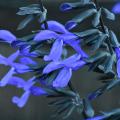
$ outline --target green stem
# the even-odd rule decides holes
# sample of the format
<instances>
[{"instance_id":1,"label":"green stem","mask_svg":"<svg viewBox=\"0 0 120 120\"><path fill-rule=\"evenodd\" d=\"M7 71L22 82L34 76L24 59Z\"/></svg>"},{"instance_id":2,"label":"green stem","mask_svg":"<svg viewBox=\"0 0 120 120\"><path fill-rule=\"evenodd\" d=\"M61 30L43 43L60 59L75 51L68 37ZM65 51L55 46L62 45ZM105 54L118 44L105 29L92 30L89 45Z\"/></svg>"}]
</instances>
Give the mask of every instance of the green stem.
<instances>
[{"instance_id":1,"label":"green stem","mask_svg":"<svg viewBox=\"0 0 120 120\"><path fill-rule=\"evenodd\" d=\"M102 16L100 18L100 24L103 31L103 33L107 34L106 33L104 22ZM107 44L110 52L112 56L113 52L113 49L112 49L109 37L108 37L106 41ZM97 0L95 0L96 8L98 11L100 7L99 8L99 4Z\"/></svg>"},{"instance_id":2,"label":"green stem","mask_svg":"<svg viewBox=\"0 0 120 120\"><path fill-rule=\"evenodd\" d=\"M38 1L40 5L41 11L44 12L44 7L42 1L43 0L38 0ZM44 26L45 24L45 29L48 29L48 25L45 19Z\"/></svg>"}]
</instances>

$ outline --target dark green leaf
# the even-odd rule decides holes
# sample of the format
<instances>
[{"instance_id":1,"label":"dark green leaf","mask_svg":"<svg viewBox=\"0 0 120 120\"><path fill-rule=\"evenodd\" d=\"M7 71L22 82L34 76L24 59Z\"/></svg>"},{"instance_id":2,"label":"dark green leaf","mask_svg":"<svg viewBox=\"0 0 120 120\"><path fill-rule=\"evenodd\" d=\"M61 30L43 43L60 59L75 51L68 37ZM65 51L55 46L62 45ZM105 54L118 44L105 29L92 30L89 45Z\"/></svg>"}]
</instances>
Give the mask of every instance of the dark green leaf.
<instances>
[{"instance_id":1,"label":"dark green leaf","mask_svg":"<svg viewBox=\"0 0 120 120\"><path fill-rule=\"evenodd\" d=\"M113 55L111 56L107 56L103 64L98 66L99 68L100 69L104 71L106 73L112 72L113 70L112 69L114 61L114 56Z\"/></svg>"},{"instance_id":2,"label":"dark green leaf","mask_svg":"<svg viewBox=\"0 0 120 120\"><path fill-rule=\"evenodd\" d=\"M105 51L100 51L90 57L84 60L89 63L93 63L93 62L97 61L97 60L109 55L109 53Z\"/></svg>"},{"instance_id":3,"label":"dark green leaf","mask_svg":"<svg viewBox=\"0 0 120 120\"><path fill-rule=\"evenodd\" d=\"M114 32L110 30L109 32L111 43L112 46L115 47L119 47L120 45L116 36Z\"/></svg>"},{"instance_id":4,"label":"dark green leaf","mask_svg":"<svg viewBox=\"0 0 120 120\"><path fill-rule=\"evenodd\" d=\"M29 15L21 22L20 23L18 26L17 30L21 30L25 28L34 18L34 16L33 15Z\"/></svg>"},{"instance_id":5,"label":"dark green leaf","mask_svg":"<svg viewBox=\"0 0 120 120\"><path fill-rule=\"evenodd\" d=\"M91 29L81 32L75 33L76 35L80 37L84 37L89 36L95 34L99 34L101 32L97 29Z\"/></svg>"},{"instance_id":6,"label":"dark green leaf","mask_svg":"<svg viewBox=\"0 0 120 120\"><path fill-rule=\"evenodd\" d=\"M108 35L102 34L100 34L98 38L95 42L96 43L92 46L91 50L95 51L96 50L99 48L100 48L100 47L105 40L106 40L107 36Z\"/></svg>"},{"instance_id":7,"label":"dark green leaf","mask_svg":"<svg viewBox=\"0 0 120 120\"><path fill-rule=\"evenodd\" d=\"M103 11L108 19L113 20L115 20L115 15L107 9L106 8L102 8Z\"/></svg>"},{"instance_id":8,"label":"dark green leaf","mask_svg":"<svg viewBox=\"0 0 120 120\"><path fill-rule=\"evenodd\" d=\"M71 20L78 23L80 23L87 18L91 16L98 11L95 9L91 9L87 10L83 12Z\"/></svg>"},{"instance_id":9,"label":"dark green leaf","mask_svg":"<svg viewBox=\"0 0 120 120\"><path fill-rule=\"evenodd\" d=\"M95 15L93 21L92 19L92 23L94 27L98 26L100 22L101 10L101 8Z\"/></svg>"},{"instance_id":10,"label":"dark green leaf","mask_svg":"<svg viewBox=\"0 0 120 120\"><path fill-rule=\"evenodd\" d=\"M39 22L42 23L46 20L47 14L47 9L44 8L44 12L43 10L42 14L38 14L40 15Z\"/></svg>"},{"instance_id":11,"label":"dark green leaf","mask_svg":"<svg viewBox=\"0 0 120 120\"><path fill-rule=\"evenodd\" d=\"M95 116L94 115L94 110L90 102L86 97L84 100L83 98L84 111L84 113L87 118Z\"/></svg>"}]
</instances>

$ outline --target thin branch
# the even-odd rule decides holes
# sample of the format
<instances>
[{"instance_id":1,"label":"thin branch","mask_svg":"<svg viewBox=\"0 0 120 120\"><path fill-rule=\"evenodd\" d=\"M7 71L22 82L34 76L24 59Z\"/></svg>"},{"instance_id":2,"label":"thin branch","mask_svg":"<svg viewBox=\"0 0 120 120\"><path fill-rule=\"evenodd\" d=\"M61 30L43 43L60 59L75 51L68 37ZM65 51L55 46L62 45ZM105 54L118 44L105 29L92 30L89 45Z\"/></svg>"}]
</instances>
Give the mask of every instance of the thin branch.
<instances>
[{"instance_id":1,"label":"thin branch","mask_svg":"<svg viewBox=\"0 0 120 120\"><path fill-rule=\"evenodd\" d=\"M104 22L102 16L100 18L100 24L103 31L103 33L107 34L106 33ZM110 39L108 37L106 41L107 42L109 50L112 56L113 53L113 50L110 43ZM94 0L96 5L97 10L99 10L100 6L99 8L99 4L97 0Z\"/></svg>"},{"instance_id":2,"label":"thin branch","mask_svg":"<svg viewBox=\"0 0 120 120\"><path fill-rule=\"evenodd\" d=\"M44 12L44 7L42 1L43 0L38 0L38 2L40 6L42 12ZM45 29L48 29L48 25L46 21L47 20L44 21Z\"/></svg>"}]
</instances>

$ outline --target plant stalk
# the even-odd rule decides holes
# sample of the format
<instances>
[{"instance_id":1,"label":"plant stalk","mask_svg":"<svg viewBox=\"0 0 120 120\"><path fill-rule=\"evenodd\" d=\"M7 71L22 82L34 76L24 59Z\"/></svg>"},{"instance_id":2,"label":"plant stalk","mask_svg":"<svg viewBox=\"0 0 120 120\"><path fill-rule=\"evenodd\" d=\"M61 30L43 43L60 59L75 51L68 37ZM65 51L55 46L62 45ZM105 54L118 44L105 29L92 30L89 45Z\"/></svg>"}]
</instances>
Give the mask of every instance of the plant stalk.
<instances>
[{"instance_id":1,"label":"plant stalk","mask_svg":"<svg viewBox=\"0 0 120 120\"><path fill-rule=\"evenodd\" d=\"M44 12L44 7L42 1L43 0L38 0L38 2L40 6L42 12ZM48 29L48 25L45 19L44 23L45 29Z\"/></svg>"},{"instance_id":2,"label":"plant stalk","mask_svg":"<svg viewBox=\"0 0 120 120\"><path fill-rule=\"evenodd\" d=\"M107 34L106 33L104 22L102 16L100 16L100 23L103 33ZM107 44L110 52L111 54L112 56L113 54L113 49L112 49L109 37L108 37L106 41ZM96 5L96 9L99 10L100 6L99 8L99 4L97 0L94 0Z\"/></svg>"}]
</instances>

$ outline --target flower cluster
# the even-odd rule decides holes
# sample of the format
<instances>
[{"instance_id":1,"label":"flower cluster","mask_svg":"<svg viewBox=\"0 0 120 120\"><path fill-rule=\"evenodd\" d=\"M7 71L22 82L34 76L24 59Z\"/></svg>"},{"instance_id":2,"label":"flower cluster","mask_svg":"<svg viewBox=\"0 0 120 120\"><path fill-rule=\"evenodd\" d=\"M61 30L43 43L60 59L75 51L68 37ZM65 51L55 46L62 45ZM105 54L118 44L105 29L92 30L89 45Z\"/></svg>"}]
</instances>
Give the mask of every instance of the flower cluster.
<instances>
[{"instance_id":1,"label":"flower cluster","mask_svg":"<svg viewBox=\"0 0 120 120\"><path fill-rule=\"evenodd\" d=\"M102 14L104 14L106 19L111 20L115 20L115 16L112 12L105 8L99 6L97 0L93 1L89 0L80 0L79 2L71 3L63 3L60 7L60 11L67 11L75 9L80 9L80 14L79 14L67 22L65 26L58 22L53 20L47 21L47 9L45 9L41 1L38 0L39 4L33 4L26 7L21 7L17 15L28 15L18 26L18 30L21 30L27 26L31 21L39 17L38 21L40 22L40 29L29 35L21 38L17 38L17 37L7 30L0 30L0 42L4 42L10 45L14 50L14 47L16 51L8 57L6 57L0 54L0 64L9 67L9 70L0 81L0 87L4 87L8 85L15 86L15 87L24 91L21 97L15 96L12 97L12 102L21 108L24 107L28 100L30 95L39 96L43 96L56 97L60 100L56 100L48 104L55 106L60 109L56 111L56 115L60 115L64 119L69 117L75 109L79 113L83 115L85 120L102 120L111 118L118 119L120 118L120 109L117 109L110 112L101 112L101 115L95 116L94 117L95 111L92 105L91 106L91 101L95 99L106 91L110 90L117 85L120 84L120 45L116 36L115 33L106 26L102 17ZM72 75L74 71L78 70L85 66L86 64L90 71L101 73L105 75L103 80L104 84L103 86L94 91L82 98L76 91L72 85L71 80ZM92 16L93 16L91 28L85 30L81 32L71 32L72 29L76 27L83 21L87 19ZM19 74L23 74L25 73L31 73L31 77L26 81L23 77L19 77ZM91 49L92 51L91 55L87 55L87 53L81 48L85 45ZM119 3L113 7L113 13L119 13ZM106 74L109 79L106 80ZM116 68L116 70L113 69Z\"/></svg>"},{"instance_id":2,"label":"flower cluster","mask_svg":"<svg viewBox=\"0 0 120 120\"><path fill-rule=\"evenodd\" d=\"M72 75L72 71L79 69L85 65L86 63L82 59L88 57L86 53L81 49L80 44L80 39L74 34L70 32L61 24L55 21L49 21L47 22L48 26L48 29L46 30L42 30L38 33L37 33L33 39L33 42L38 43L38 44L44 42L44 41L53 40L53 44L51 48L50 53L44 56L43 60L49 63L43 68L42 73L44 75L49 74L54 71L59 70L59 71L52 83L51 86L57 88L62 88L67 86L69 82ZM36 76L34 76L28 80L26 81L21 78L16 76L18 74L22 74L28 72L34 72L34 70L29 66L37 66L38 64L35 60L31 59L34 57L36 58L40 55L35 51L31 52L30 50L31 46L26 42L18 39L10 32L6 30L0 30L0 36L1 42L5 42L13 46L13 48L17 46L18 50L7 58L1 55L0 56L0 64L7 65L5 66L10 66L10 70L8 72L2 79L0 82L0 87L4 87L7 85L12 85L18 87L16 88L21 88L25 91L23 95L19 98L15 96L12 98L12 102L16 104L17 104L18 107L23 107L25 104L30 94L37 95L45 95L49 94L43 89L35 86L36 82L41 80L36 80ZM77 52L73 55L65 58L62 57L63 51L63 49L67 46L69 46L75 50ZM14 62L18 57L18 62ZM42 28L44 29L44 25L42 25ZM46 81L46 85L47 87L47 83Z\"/></svg>"}]
</instances>

